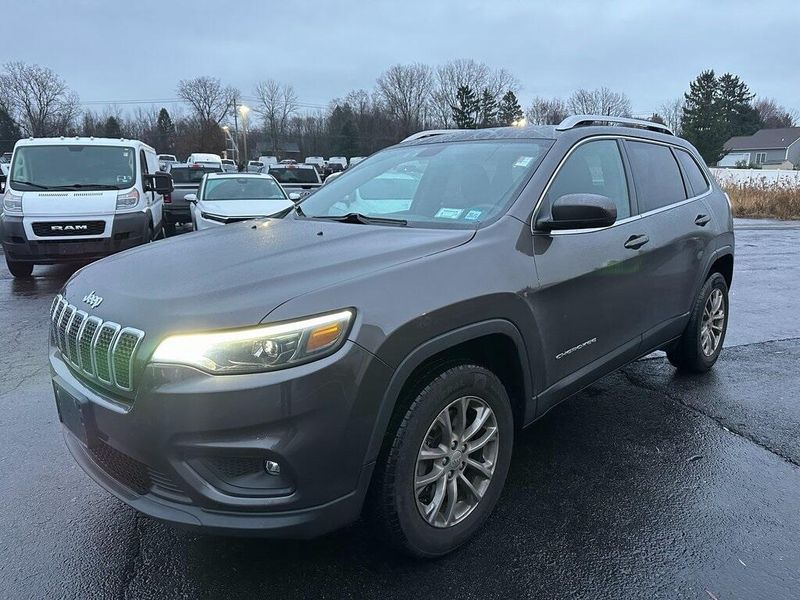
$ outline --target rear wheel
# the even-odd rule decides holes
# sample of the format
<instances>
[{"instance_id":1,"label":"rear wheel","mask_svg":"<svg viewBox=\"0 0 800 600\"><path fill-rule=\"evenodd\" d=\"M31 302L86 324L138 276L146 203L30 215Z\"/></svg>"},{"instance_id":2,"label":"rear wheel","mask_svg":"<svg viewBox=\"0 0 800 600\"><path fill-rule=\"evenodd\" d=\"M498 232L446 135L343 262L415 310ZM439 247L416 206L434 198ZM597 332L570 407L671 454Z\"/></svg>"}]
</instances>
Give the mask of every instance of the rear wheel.
<instances>
[{"instance_id":1,"label":"rear wheel","mask_svg":"<svg viewBox=\"0 0 800 600\"><path fill-rule=\"evenodd\" d=\"M367 507L368 515L390 544L403 551L419 557L434 557L443 555L462 545L481 527L492 511L502 491L510 461L513 439L513 418L509 399L502 383L491 371L476 365L463 364L448 369L428 381L416 395L396 426L377 466Z\"/></svg>"},{"instance_id":2,"label":"rear wheel","mask_svg":"<svg viewBox=\"0 0 800 600\"><path fill-rule=\"evenodd\" d=\"M6 263L9 271L14 278L27 278L31 277L34 265L33 263L27 262L14 261L6 256Z\"/></svg>"},{"instance_id":3,"label":"rear wheel","mask_svg":"<svg viewBox=\"0 0 800 600\"><path fill-rule=\"evenodd\" d=\"M165 222L164 225L164 230L165 236L172 236L174 235L176 231L176 227L174 223Z\"/></svg>"},{"instance_id":4,"label":"rear wheel","mask_svg":"<svg viewBox=\"0 0 800 600\"><path fill-rule=\"evenodd\" d=\"M679 370L689 372L700 373L708 371L716 362L721 352L727 328L728 318L728 287L725 279L720 273L713 273L706 281L696 299L689 322L682 336L667 353L668 361Z\"/></svg>"}]
</instances>

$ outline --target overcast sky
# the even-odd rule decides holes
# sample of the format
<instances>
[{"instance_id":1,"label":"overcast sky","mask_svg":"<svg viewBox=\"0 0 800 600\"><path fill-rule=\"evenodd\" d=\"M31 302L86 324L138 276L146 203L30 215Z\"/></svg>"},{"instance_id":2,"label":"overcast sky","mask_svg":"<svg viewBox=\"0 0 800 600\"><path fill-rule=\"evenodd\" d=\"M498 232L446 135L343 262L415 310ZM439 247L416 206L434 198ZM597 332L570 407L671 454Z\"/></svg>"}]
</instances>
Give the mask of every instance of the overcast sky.
<instances>
[{"instance_id":1,"label":"overcast sky","mask_svg":"<svg viewBox=\"0 0 800 600\"><path fill-rule=\"evenodd\" d=\"M574 88L606 86L629 94L635 114L654 112L663 101L681 96L691 79L707 67L739 74L760 97L773 97L791 109L800 110L800 0L772 1L668 1L629 0L614 2L491 0L407 0L391 2L382 0L273 1L193 0L2 0L3 60L21 60L48 66L60 74L85 102L102 102L88 106L102 110L106 101L174 100L177 79L210 74L250 95L255 82L269 77L293 85L304 106L322 105L354 88L371 89L379 73L393 63L425 62L433 65L457 58L470 58L510 70L522 83L520 98L526 108L532 96L567 96Z\"/></svg>"}]
</instances>

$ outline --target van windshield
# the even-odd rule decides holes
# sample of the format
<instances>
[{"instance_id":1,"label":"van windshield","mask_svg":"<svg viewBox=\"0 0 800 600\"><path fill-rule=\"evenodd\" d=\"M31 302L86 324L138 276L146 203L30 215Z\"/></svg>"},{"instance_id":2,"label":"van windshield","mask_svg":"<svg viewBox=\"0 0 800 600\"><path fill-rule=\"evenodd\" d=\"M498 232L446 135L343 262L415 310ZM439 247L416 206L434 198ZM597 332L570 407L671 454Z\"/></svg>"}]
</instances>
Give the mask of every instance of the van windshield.
<instances>
[{"instance_id":1,"label":"van windshield","mask_svg":"<svg viewBox=\"0 0 800 600\"><path fill-rule=\"evenodd\" d=\"M10 177L13 188L21 191L49 189L124 189L134 186L136 175L136 151L131 147L87 145L43 145L17 147L14 157Z\"/></svg>"}]
</instances>

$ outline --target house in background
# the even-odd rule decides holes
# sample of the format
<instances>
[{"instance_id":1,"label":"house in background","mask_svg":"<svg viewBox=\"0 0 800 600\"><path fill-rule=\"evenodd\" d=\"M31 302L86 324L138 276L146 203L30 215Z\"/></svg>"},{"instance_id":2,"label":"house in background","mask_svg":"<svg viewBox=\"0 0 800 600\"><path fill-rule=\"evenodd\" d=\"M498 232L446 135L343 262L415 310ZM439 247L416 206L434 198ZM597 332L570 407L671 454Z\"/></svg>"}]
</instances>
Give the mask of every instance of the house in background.
<instances>
[{"instance_id":1,"label":"house in background","mask_svg":"<svg viewBox=\"0 0 800 600\"><path fill-rule=\"evenodd\" d=\"M764 169L794 169L800 167L800 127L790 127L792 128L762 129L749 136L741 136L733 137L724 144L725 155L717 163L717 167L724 167L753 166Z\"/></svg>"}]
</instances>

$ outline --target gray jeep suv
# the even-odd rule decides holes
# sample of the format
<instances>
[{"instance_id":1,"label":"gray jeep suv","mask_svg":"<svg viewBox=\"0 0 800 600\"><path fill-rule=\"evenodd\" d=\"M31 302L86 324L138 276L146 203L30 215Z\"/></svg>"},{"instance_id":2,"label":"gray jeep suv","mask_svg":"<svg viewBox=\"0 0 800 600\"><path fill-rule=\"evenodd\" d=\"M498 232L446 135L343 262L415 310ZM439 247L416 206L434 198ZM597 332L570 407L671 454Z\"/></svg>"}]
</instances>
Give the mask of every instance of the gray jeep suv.
<instances>
[{"instance_id":1,"label":"gray jeep suv","mask_svg":"<svg viewBox=\"0 0 800 600\"><path fill-rule=\"evenodd\" d=\"M656 123L593 116L571 117L558 126L421 133L370 157L302 201L281 218L251 221L180 237L109 257L78 271L52 303L50 361L58 410L69 451L93 479L120 499L149 516L207 532L308 538L345 526L364 513L390 543L416 556L444 555L465 542L486 520L499 498L508 471L515 432L604 375L656 349L665 349L670 362L682 371L704 372L717 361L725 337L734 245L730 204L690 145Z\"/></svg>"}]
</instances>

